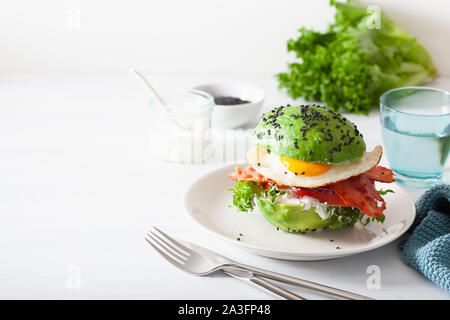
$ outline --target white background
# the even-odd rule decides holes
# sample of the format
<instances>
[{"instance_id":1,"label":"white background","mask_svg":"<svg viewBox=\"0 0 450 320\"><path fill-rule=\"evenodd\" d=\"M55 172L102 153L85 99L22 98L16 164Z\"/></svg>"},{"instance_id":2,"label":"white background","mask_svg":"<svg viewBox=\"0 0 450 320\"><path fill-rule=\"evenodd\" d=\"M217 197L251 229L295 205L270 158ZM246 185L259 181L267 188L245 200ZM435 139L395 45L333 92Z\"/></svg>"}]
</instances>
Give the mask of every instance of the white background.
<instances>
[{"instance_id":1,"label":"white background","mask_svg":"<svg viewBox=\"0 0 450 320\"><path fill-rule=\"evenodd\" d=\"M277 88L273 74L283 70L288 57L285 49L286 41L302 26L325 28L333 13L326 0L315 1L283 0L272 1L166 0L137 1L74 0L2 1L0 7L0 298L33 298L216 299L268 299L267 295L235 280L222 276L198 278L179 271L168 264L144 242L143 235L154 224L173 235L212 249L239 261L363 294L379 299L449 299L449 294L403 263L397 242L373 251L342 259L319 262L286 262L255 256L212 237L194 226L181 211L183 190L196 178L216 165L197 166L175 165L158 161L149 143L151 131L146 93L127 70L132 66L148 72L160 91L168 92L210 81L244 81L261 87L266 93L264 110L293 101ZM447 1L383 1L364 1L364 3L377 4L429 49L442 75L450 76L450 67L446 62L449 46L450 22ZM375 110L370 117L350 115L366 139L369 150L382 142L378 115ZM369 265L378 265L381 270L381 290L369 290L366 285ZM81 286L73 288L69 282L75 271L80 270ZM449 80L434 82L433 86L450 90ZM69 19L79 11L80 25ZM310 293L307 298L324 298Z\"/></svg>"},{"instance_id":2,"label":"white background","mask_svg":"<svg viewBox=\"0 0 450 320\"><path fill-rule=\"evenodd\" d=\"M245 72L274 74L284 70L287 60L293 58L286 53L286 40L296 35L299 28L303 26L324 30L333 17L334 10L329 7L329 0L192 0L188 1L176 0L50 0L30 1L20 0L0 2L0 73L77 73L94 72L121 73L133 66L149 72ZM450 75L450 65L446 63L450 38L450 4L445 0L363 0L364 5L377 5L406 30L421 41L429 50L441 74L445 76Z\"/></svg>"}]
</instances>

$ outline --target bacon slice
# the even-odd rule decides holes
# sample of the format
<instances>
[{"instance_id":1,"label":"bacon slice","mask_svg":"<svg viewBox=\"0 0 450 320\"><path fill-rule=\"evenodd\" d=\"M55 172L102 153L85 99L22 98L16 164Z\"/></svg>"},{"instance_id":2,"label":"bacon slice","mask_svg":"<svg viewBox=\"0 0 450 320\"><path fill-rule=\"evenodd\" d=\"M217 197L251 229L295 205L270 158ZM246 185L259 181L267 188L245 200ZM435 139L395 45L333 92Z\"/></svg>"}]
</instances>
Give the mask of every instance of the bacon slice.
<instances>
[{"instance_id":1,"label":"bacon slice","mask_svg":"<svg viewBox=\"0 0 450 320\"><path fill-rule=\"evenodd\" d=\"M393 176L393 171L387 168L380 166L376 166L370 170L364 173L364 174L368 176L370 180L388 183L394 182L395 180Z\"/></svg>"},{"instance_id":2,"label":"bacon slice","mask_svg":"<svg viewBox=\"0 0 450 320\"><path fill-rule=\"evenodd\" d=\"M236 166L235 168L235 172L229 174L229 178L234 181L250 181L264 183L266 183L270 180L260 174L250 166L244 167L246 168L241 168L240 166Z\"/></svg>"},{"instance_id":3,"label":"bacon slice","mask_svg":"<svg viewBox=\"0 0 450 320\"><path fill-rule=\"evenodd\" d=\"M361 174L361 175L350 178L331 185L330 188L349 206L358 208L365 214L371 217L381 217L386 207L385 201L379 194L375 188L374 182L365 174Z\"/></svg>"}]
</instances>

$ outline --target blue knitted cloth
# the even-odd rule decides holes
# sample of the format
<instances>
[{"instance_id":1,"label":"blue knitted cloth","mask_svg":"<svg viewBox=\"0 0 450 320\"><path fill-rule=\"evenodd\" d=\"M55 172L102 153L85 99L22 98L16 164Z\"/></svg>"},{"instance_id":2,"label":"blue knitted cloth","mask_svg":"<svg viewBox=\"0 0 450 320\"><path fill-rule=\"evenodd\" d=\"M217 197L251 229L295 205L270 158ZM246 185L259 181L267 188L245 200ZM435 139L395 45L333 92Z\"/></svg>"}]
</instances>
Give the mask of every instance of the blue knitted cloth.
<instances>
[{"instance_id":1,"label":"blue knitted cloth","mask_svg":"<svg viewBox=\"0 0 450 320\"><path fill-rule=\"evenodd\" d=\"M402 244L403 258L407 265L418 270L435 283L446 290L450 292L450 185L437 185L426 192L416 203L416 218L412 226L412 236Z\"/></svg>"}]
</instances>

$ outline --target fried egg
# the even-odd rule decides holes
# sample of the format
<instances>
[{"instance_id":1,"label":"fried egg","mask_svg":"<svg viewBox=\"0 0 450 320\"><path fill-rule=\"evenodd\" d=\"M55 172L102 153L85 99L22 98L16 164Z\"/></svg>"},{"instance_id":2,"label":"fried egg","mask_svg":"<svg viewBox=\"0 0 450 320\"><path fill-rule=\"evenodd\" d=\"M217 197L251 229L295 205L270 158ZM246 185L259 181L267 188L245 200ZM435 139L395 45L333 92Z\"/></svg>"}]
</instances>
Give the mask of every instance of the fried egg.
<instances>
[{"instance_id":1,"label":"fried egg","mask_svg":"<svg viewBox=\"0 0 450 320\"><path fill-rule=\"evenodd\" d=\"M323 186L350 178L350 177L359 175L375 167L380 161L382 154L382 146L376 146L371 152L367 152L359 159L350 163L337 165L332 165L307 162L295 159L286 158L267 151L266 149L256 146L247 153L247 159L249 163L257 172L281 185L311 188Z\"/></svg>"}]
</instances>

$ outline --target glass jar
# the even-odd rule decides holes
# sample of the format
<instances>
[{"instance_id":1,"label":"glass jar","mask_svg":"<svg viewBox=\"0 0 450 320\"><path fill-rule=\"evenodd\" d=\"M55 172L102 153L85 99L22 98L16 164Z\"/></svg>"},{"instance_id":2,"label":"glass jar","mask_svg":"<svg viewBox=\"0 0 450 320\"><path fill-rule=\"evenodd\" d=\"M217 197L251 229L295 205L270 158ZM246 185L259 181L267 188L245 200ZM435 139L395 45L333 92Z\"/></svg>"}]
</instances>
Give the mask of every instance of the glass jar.
<instances>
[{"instance_id":1,"label":"glass jar","mask_svg":"<svg viewBox=\"0 0 450 320\"><path fill-rule=\"evenodd\" d=\"M166 105L161 105L155 100L150 100L151 126L150 137L153 154L157 155L159 158L170 162L191 164L204 162L211 156L212 152L211 123L211 116L214 105L214 99L210 94L196 90L190 90L164 99Z\"/></svg>"}]
</instances>

